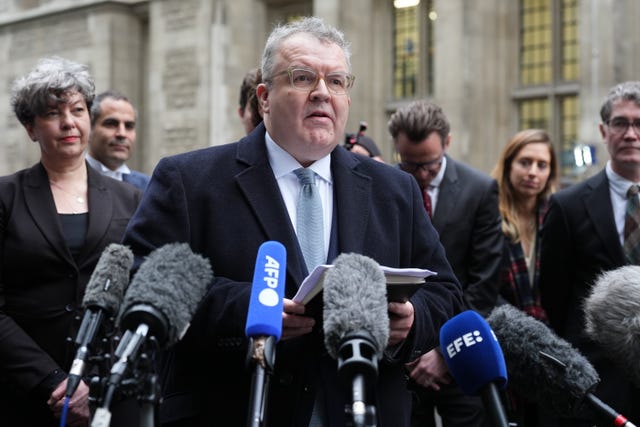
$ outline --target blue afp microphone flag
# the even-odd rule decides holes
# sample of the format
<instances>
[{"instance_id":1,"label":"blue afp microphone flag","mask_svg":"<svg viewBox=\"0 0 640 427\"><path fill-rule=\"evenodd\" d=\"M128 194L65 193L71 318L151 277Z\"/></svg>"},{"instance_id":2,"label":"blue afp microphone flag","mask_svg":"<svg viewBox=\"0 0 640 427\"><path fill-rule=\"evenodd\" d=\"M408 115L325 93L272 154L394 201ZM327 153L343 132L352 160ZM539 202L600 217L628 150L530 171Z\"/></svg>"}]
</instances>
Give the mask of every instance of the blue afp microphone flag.
<instances>
[{"instance_id":1,"label":"blue afp microphone flag","mask_svg":"<svg viewBox=\"0 0 640 427\"><path fill-rule=\"evenodd\" d=\"M474 311L469 310L459 314L443 325L440 331L440 344L443 355L450 372L465 394L470 395L478 395L487 384L494 384L501 388L505 388L507 381L507 370L502 350L493 331L484 318Z\"/></svg>"},{"instance_id":2,"label":"blue afp microphone flag","mask_svg":"<svg viewBox=\"0 0 640 427\"><path fill-rule=\"evenodd\" d=\"M282 317L286 270L286 249L281 243L274 241L267 241L260 246L256 260L245 331L248 337L271 336L279 340L282 332Z\"/></svg>"}]
</instances>

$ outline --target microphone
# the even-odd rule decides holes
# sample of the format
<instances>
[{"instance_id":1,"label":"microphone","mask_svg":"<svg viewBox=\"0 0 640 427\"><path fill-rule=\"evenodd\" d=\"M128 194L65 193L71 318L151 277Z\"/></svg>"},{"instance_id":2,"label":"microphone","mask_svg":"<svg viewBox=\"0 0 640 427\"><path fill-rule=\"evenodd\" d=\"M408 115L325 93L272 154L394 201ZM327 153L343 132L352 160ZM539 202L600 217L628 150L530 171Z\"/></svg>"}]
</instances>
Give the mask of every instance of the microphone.
<instances>
[{"instance_id":1,"label":"microphone","mask_svg":"<svg viewBox=\"0 0 640 427\"><path fill-rule=\"evenodd\" d=\"M116 351L117 361L112 366L101 408L96 411L92 426L108 425L110 414L108 410L116 390L131 367L139 358L141 349L149 337L158 348L167 348L178 342L187 330L189 323L213 276L210 264L208 260L192 252L187 243L171 243L156 249L146 258L133 278L122 303L118 320L121 329L126 331Z\"/></svg>"},{"instance_id":2,"label":"microphone","mask_svg":"<svg viewBox=\"0 0 640 427\"><path fill-rule=\"evenodd\" d=\"M92 349L99 331L105 318L113 318L117 313L121 303L125 289L129 282L129 273L133 263L133 254L127 247L117 244L110 244L103 251L86 287L82 305L86 309L75 340L77 351L69 372L65 397L71 397L77 388L81 380L92 352Z\"/></svg>"},{"instance_id":3,"label":"microphone","mask_svg":"<svg viewBox=\"0 0 640 427\"><path fill-rule=\"evenodd\" d=\"M281 243L274 241L266 241L259 248L256 260L251 293L245 330L246 336L250 338L249 357L250 364L253 368L248 422L249 426L262 426L266 417L266 407L269 378L273 372L275 361L275 344L280 339L282 331L282 319L286 269L286 249Z\"/></svg>"},{"instance_id":4,"label":"microphone","mask_svg":"<svg viewBox=\"0 0 640 427\"><path fill-rule=\"evenodd\" d=\"M629 265L601 274L597 279L584 303L585 323L585 330L588 337L606 349L615 349L615 351L608 351L607 355L625 371L636 386L640 386L640 365L637 361L640 357L640 266Z\"/></svg>"},{"instance_id":5,"label":"microphone","mask_svg":"<svg viewBox=\"0 0 640 427\"><path fill-rule=\"evenodd\" d=\"M452 376L466 395L481 395L485 406L494 422L491 424L500 427L509 427L505 411L502 405L498 389L503 389L507 383L507 371L503 352L493 331L484 318L474 311L469 310L463 312L448 320L440 329L440 344L445 362Z\"/></svg>"},{"instance_id":6,"label":"microphone","mask_svg":"<svg viewBox=\"0 0 640 427\"><path fill-rule=\"evenodd\" d=\"M566 341L560 338L541 322L510 305L506 304L495 308L491 313L488 320L500 342L505 356L511 386L518 392L561 416L576 416L585 402L598 413L617 427L636 427L631 422L599 399L592 392L600 380L597 372L587 359Z\"/></svg>"},{"instance_id":7,"label":"microphone","mask_svg":"<svg viewBox=\"0 0 640 427\"><path fill-rule=\"evenodd\" d=\"M280 338L282 331L282 319L286 266L286 249L281 243L274 241L266 241L260 247L257 255L245 331L247 337L270 336L275 337L277 342Z\"/></svg>"},{"instance_id":8,"label":"microphone","mask_svg":"<svg viewBox=\"0 0 640 427\"><path fill-rule=\"evenodd\" d=\"M367 404L367 390L376 379L378 372L378 360L381 359L389 337L389 317L387 308L386 281L378 263L372 259L362 255L350 253L338 256L334 263L334 267L325 274L323 289L323 315L324 343L329 354L338 361L338 375L344 383L351 383L351 407L344 410L352 416L354 426L366 426L375 425L376 420L375 407Z\"/></svg>"}]
</instances>

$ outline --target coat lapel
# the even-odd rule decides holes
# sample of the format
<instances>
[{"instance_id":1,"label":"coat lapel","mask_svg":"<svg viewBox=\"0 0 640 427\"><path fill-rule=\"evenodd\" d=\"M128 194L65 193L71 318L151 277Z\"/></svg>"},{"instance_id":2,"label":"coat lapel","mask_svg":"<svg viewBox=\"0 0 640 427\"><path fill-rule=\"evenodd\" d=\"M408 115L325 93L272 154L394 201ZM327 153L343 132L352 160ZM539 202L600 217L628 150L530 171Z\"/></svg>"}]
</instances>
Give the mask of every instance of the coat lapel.
<instances>
[{"instance_id":1,"label":"coat lapel","mask_svg":"<svg viewBox=\"0 0 640 427\"><path fill-rule=\"evenodd\" d=\"M25 181L26 188L23 189L26 207L36 225L45 238L58 255L72 265L75 266L75 262L69 250L62 232L60 224L57 217L56 209L52 194L50 189L48 176L42 164L38 163L31 168Z\"/></svg>"},{"instance_id":2,"label":"coat lapel","mask_svg":"<svg viewBox=\"0 0 640 427\"><path fill-rule=\"evenodd\" d=\"M584 207L598 235L604 244L611 256L616 260L624 260L624 254L619 243L619 237L613 216L613 210L610 197L609 183L604 170L600 174L600 178L590 187L590 191L584 196L583 200L585 205Z\"/></svg>"},{"instance_id":3,"label":"coat lapel","mask_svg":"<svg viewBox=\"0 0 640 427\"><path fill-rule=\"evenodd\" d=\"M436 209L432 221L434 226L439 232L443 231L448 223L452 218L451 212L453 212L456 207L458 198L457 196L460 190L457 171L455 163L451 158L447 157L447 162L445 171L442 182L439 188L439 194L437 200Z\"/></svg>"},{"instance_id":4,"label":"coat lapel","mask_svg":"<svg viewBox=\"0 0 640 427\"><path fill-rule=\"evenodd\" d=\"M96 247L100 244L108 230L111 221L113 216L113 204L110 192L104 187L104 179L112 179L103 176L97 171L87 164L88 182L88 199L90 211L86 238L78 262L81 267L83 262L96 251Z\"/></svg>"},{"instance_id":5,"label":"coat lapel","mask_svg":"<svg viewBox=\"0 0 640 427\"><path fill-rule=\"evenodd\" d=\"M333 212L337 212L338 242L338 253L345 253L354 252L363 254L366 227L369 221L369 215L372 210L371 192L372 188L371 178L356 171L355 167L359 164L359 160L351 156L338 146L332 153L332 171L334 186L334 200L335 208ZM359 218L355 222L354 218Z\"/></svg>"},{"instance_id":6,"label":"coat lapel","mask_svg":"<svg viewBox=\"0 0 640 427\"><path fill-rule=\"evenodd\" d=\"M261 144L259 138L249 138L241 141L238 146L238 161L246 165L246 168L236 175L236 181L256 219L268 240L274 240L280 242L287 248L287 271L296 284L300 284L304 278L306 269L294 230L292 225L278 185L268 161L264 137Z\"/></svg>"},{"instance_id":7,"label":"coat lapel","mask_svg":"<svg viewBox=\"0 0 640 427\"><path fill-rule=\"evenodd\" d=\"M249 206L268 239L281 242L288 248L296 248L296 251L288 251L287 271L298 285L303 280L306 269L294 230L292 226L278 186L269 163L264 140L264 134L258 133L263 139L256 138L256 132L239 142L237 161L245 164L246 168L236 175L236 181ZM338 216L333 218L337 223L338 246L339 252L353 252L362 253L369 212L371 212L371 178L354 170L360 162L338 146L332 153L332 161L331 166L334 185L334 211ZM356 216L360 221L352 221ZM258 187L262 191L255 191Z\"/></svg>"}]
</instances>

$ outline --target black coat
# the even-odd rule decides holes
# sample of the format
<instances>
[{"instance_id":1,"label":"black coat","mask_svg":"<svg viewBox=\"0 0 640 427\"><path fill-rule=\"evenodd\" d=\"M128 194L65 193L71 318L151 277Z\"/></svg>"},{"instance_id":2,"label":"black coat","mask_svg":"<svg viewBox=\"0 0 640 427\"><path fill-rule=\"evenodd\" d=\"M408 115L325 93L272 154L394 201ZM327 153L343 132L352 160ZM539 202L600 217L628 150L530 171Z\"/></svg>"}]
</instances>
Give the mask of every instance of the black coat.
<instances>
[{"instance_id":1,"label":"black coat","mask_svg":"<svg viewBox=\"0 0 640 427\"><path fill-rule=\"evenodd\" d=\"M141 195L140 191L131 186L103 176L87 165L89 217L85 243L76 259L72 256L63 234L45 168L39 163L32 167L0 179L0 420L2 425L12 425L6 420L18 420L16 425L33 426L56 425L45 402L54 389L41 383L55 371L67 373L76 350L67 338L75 338L80 321L73 320L82 313L81 305L85 288L100 256L107 245L120 241L129 220L138 205Z\"/></svg>"},{"instance_id":2,"label":"black coat","mask_svg":"<svg viewBox=\"0 0 640 427\"><path fill-rule=\"evenodd\" d=\"M249 396L249 373L244 364L247 348L244 330L255 259L259 247L266 239L282 242L287 250L286 296L291 299L305 275L304 263L294 231L267 156L264 124L249 135L236 143L209 148L164 159L159 162L139 209L128 228L124 242L140 257L168 242L188 242L194 252L202 254L211 261L215 278L195 317L187 334L163 359L163 422L180 421L177 425L203 425L245 426ZM375 388L380 426L409 427L410 402L401 363L438 345L438 327L462 309L461 291L423 207L421 194L413 177L392 167L351 153L340 146L332 152L331 167L334 189L334 245L336 253L353 252L370 256L381 264L393 267L421 267L435 270L439 273L414 295L415 321L411 334L394 361L383 361ZM302 338L279 342L276 353L276 371L270 392L268 426L307 426L317 386L321 381L326 388L329 426L344 426L344 390L336 379L336 361L329 357L323 346L322 327L319 322L314 332Z\"/></svg>"},{"instance_id":3,"label":"black coat","mask_svg":"<svg viewBox=\"0 0 640 427\"><path fill-rule=\"evenodd\" d=\"M499 274L503 253L503 236L501 228L501 219L498 207L498 188L495 180L470 167L447 156L446 169L440 187L435 211L433 217L433 224L438 232L448 259L463 288L465 298L469 307L487 316L496 304L499 291Z\"/></svg>"},{"instance_id":4,"label":"black coat","mask_svg":"<svg viewBox=\"0 0 640 427\"><path fill-rule=\"evenodd\" d=\"M640 423L640 389L632 385L628 376L611 361L618 349L602 348L587 338L584 332L584 313L582 305L598 275L602 272L615 269L626 264L614 218L610 195L609 183L604 170L587 180L554 194L551 198L549 208L543 224L542 237L540 284L542 306L546 311L552 328L562 337L578 348L592 363L602 379L595 392L598 397L627 417L635 424ZM583 416L588 418L593 415L586 411ZM591 426L589 422L583 422L583 426Z\"/></svg>"}]
</instances>

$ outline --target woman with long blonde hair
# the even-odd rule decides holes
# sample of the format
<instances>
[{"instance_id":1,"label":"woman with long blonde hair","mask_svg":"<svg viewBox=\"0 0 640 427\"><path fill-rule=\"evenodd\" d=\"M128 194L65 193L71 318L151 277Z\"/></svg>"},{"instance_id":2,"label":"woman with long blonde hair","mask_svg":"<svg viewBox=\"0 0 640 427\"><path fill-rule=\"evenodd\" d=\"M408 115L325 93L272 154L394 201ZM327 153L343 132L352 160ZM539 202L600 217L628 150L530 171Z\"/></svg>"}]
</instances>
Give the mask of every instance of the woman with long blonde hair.
<instances>
[{"instance_id":1,"label":"woman with long blonde hair","mask_svg":"<svg viewBox=\"0 0 640 427\"><path fill-rule=\"evenodd\" d=\"M539 269L540 231L549 196L555 191L558 178L558 165L550 137L546 131L539 129L528 129L516 133L504 148L492 173L493 177L497 180L499 189L499 208L502 219L502 229L505 236L505 263L503 268L501 294L508 302L542 321L546 321L546 316L540 304L538 281Z\"/></svg>"},{"instance_id":2,"label":"woman with long blonde hair","mask_svg":"<svg viewBox=\"0 0 640 427\"><path fill-rule=\"evenodd\" d=\"M502 217L502 230L505 237L501 276L499 303L510 303L530 315L546 323L548 318L541 305L539 286L540 256L540 241L542 221L547 209L549 196L555 191L558 178L558 165L550 137L546 131L539 129L528 129L516 133L504 148L492 173L498 183L499 193L499 210ZM525 427L535 427L544 425L544 415L535 405L531 404L511 390L509 394L510 418L518 418L519 424Z\"/></svg>"}]
</instances>

